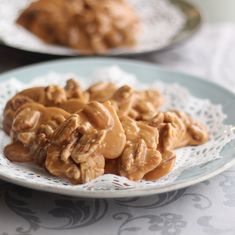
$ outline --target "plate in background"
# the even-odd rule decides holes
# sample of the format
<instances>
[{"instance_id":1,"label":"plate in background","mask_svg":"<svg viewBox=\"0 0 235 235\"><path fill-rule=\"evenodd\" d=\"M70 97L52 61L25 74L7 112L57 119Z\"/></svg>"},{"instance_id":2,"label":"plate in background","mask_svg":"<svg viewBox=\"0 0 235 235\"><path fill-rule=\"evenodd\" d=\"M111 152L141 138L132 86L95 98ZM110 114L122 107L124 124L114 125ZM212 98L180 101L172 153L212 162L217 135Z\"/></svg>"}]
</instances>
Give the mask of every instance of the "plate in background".
<instances>
[{"instance_id":1,"label":"plate in background","mask_svg":"<svg viewBox=\"0 0 235 235\"><path fill-rule=\"evenodd\" d=\"M110 50L104 55L110 55L114 56L121 55L132 55L162 51L168 49L181 43L192 36L199 28L202 22L201 15L198 9L185 0L168 0L168 4L166 0L128 0L133 5L143 20L144 32L140 33L140 38L138 46L134 47L131 49L120 49ZM46 44L24 29L22 27L16 26L15 21L20 12L31 0L2 0L1 3L0 13L1 17L0 26L0 40L4 45L31 52L64 56L72 56L83 55L77 51L63 47L55 46Z\"/></svg>"}]
</instances>

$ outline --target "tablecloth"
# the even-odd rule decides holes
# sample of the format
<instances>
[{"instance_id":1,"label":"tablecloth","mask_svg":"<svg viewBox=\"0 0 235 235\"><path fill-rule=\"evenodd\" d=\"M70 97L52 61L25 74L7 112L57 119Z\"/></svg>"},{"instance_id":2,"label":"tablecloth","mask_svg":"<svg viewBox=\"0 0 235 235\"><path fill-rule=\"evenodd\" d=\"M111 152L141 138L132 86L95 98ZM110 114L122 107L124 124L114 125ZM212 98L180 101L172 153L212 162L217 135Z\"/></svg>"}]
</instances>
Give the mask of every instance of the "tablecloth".
<instances>
[{"instance_id":1,"label":"tablecloth","mask_svg":"<svg viewBox=\"0 0 235 235\"><path fill-rule=\"evenodd\" d=\"M0 181L0 235L12 235L77 234L81 235L86 234L118 235L147 234L175 235L222 234L235 235L235 167L211 179L188 188L153 196L138 198L110 199L90 199L74 198L31 190ZM132 58L149 61L203 77L219 84L235 92L235 24L228 24L205 25L196 36L186 43L176 48L163 53L159 53ZM11 68L51 58L20 52L0 46L0 71L5 71Z\"/></svg>"}]
</instances>

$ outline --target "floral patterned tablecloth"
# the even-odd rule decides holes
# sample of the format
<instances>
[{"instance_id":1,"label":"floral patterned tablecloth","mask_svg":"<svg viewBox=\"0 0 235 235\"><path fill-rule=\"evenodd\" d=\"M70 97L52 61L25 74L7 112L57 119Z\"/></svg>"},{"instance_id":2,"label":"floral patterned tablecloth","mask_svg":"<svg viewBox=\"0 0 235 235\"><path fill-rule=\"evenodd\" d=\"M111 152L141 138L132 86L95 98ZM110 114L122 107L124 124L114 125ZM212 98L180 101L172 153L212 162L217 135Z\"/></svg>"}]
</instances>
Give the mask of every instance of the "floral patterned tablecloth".
<instances>
[{"instance_id":1,"label":"floral patterned tablecloth","mask_svg":"<svg viewBox=\"0 0 235 235\"><path fill-rule=\"evenodd\" d=\"M11 235L78 234L126 235L139 234L185 235L204 234L216 235L221 234L235 235L235 167L209 180L189 188L158 195L139 198L113 199L86 199L74 198L31 190L0 181L0 235ZM203 28L198 35L184 45L173 50L160 54L155 54L137 58L173 67L173 68L202 76L235 91L235 25L229 24L208 25ZM15 52L0 46L0 54L5 53L4 60L0 58L0 71L19 66L25 61L25 65L30 62L29 54L12 58Z\"/></svg>"}]
</instances>

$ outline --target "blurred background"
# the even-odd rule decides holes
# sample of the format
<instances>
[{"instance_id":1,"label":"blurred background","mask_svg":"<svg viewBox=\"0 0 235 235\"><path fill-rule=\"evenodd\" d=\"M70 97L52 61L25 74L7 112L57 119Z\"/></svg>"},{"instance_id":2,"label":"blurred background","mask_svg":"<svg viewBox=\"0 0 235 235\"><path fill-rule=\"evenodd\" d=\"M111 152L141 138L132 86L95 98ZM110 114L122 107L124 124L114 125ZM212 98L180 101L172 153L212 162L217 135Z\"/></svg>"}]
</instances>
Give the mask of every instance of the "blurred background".
<instances>
[{"instance_id":1,"label":"blurred background","mask_svg":"<svg viewBox=\"0 0 235 235\"><path fill-rule=\"evenodd\" d=\"M233 75L235 72L234 66L235 56L235 47L233 46L235 41L235 0L186 0L199 8L203 17L203 24L199 31L192 37L176 47L172 49L161 52L137 56L129 57L132 59L143 60L155 63L204 77L224 85L221 81L221 77L228 81L226 87L230 87L233 82ZM56 56L30 53L4 46L0 44L0 54L5 55L0 57L0 72L2 72L21 66L44 61L60 58L60 56Z\"/></svg>"},{"instance_id":2,"label":"blurred background","mask_svg":"<svg viewBox=\"0 0 235 235\"><path fill-rule=\"evenodd\" d=\"M235 8L235 1L233 0L189 0L189 2L190 2L199 7L200 7L203 13L204 17L207 21L216 23L216 22L235 21L235 12L234 14Z\"/></svg>"}]
</instances>

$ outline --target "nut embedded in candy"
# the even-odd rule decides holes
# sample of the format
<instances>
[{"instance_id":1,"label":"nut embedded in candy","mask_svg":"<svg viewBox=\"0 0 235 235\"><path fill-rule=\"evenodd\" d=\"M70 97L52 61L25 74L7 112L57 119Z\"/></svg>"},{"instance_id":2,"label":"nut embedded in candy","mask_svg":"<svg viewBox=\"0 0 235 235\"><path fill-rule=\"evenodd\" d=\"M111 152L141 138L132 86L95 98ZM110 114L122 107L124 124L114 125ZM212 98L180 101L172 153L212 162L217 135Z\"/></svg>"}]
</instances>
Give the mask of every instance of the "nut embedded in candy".
<instances>
[{"instance_id":1,"label":"nut embedded in candy","mask_svg":"<svg viewBox=\"0 0 235 235\"><path fill-rule=\"evenodd\" d=\"M73 79L68 79L64 88L65 92L66 92L66 96L68 100L71 99L79 99L84 102L87 103L89 100L89 94L87 92L83 92L78 82Z\"/></svg>"},{"instance_id":2,"label":"nut embedded in candy","mask_svg":"<svg viewBox=\"0 0 235 235\"><path fill-rule=\"evenodd\" d=\"M31 103L35 101L28 97L23 95L18 94L8 101L4 109L3 114L3 128L5 132L6 132L9 136L12 125L12 124L16 111L23 105L27 103Z\"/></svg>"},{"instance_id":3,"label":"nut embedded in candy","mask_svg":"<svg viewBox=\"0 0 235 235\"><path fill-rule=\"evenodd\" d=\"M87 91L90 97L91 102L93 100L97 101L102 102L109 100L110 100L113 94L117 89L116 85L110 82L99 82L89 87Z\"/></svg>"},{"instance_id":4,"label":"nut embedded in candy","mask_svg":"<svg viewBox=\"0 0 235 235\"><path fill-rule=\"evenodd\" d=\"M35 102L39 103L45 106L54 107L52 106L57 106L68 100L76 98L86 102L88 101L88 94L82 91L78 82L73 79L68 79L64 88L57 85L51 85L44 87L34 87L26 89L18 93L17 95L22 95L27 97L31 99Z\"/></svg>"},{"instance_id":5,"label":"nut embedded in candy","mask_svg":"<svg viewBox=\"0 0 235 235\"><path fill-rule=\"evenodd\" d=\"M120 117L123 116L129 116L136 120L149 120L157 114L159 108L162 104L163 103L163 99L158 91L148 90L140 91L136 91L132 88L129 86L125 85L116 90L112 97L112 100L117 107L118 113Z\"/></svg>"},{"instance_id":6,"label":"nut embedded in candy","mask_svg":"<svg viewBox=\"0 0 235 235\"><path fill-rule=\"evenodd\" d=\"M190 145L199 145L204 143L208 141L208 132L206 127L200 123L195 121L188 115L182 112L176 111L175 110L163 113L158 113L149 123L149 125L158 128L160 135L158 148L162 153L164 157L166 155L174 149L177 148Z\"/></svg>"},{"instance_id":7,"label":"nut embedded in candy","mask_svg":"<svg viewBox=\"0 0 235 235\"><path fill-rule=\"evenodd\" d=\"M83 110L70 116L54 133L51 140L51 145L48 149L46 161L46 167L51 174L69 179L72 183L85 183L103 174L104 174L105 158L117 158L123 151L126 139L124 131L115 111L110 102L100 103L93 101L85 106Z\"/></svg>"},{"instance_id":8,"label":"nut embedded in candy","mask_svg":"<svg viewBox=\"0 0 235 235\"><path fill-rule=\"evenodd\" d=\"M208 132L206 127L202 124L194 120L188 115L182 112L174 110L164 113L159 113L151 120L149 124L154 127L156 127L159 131L159 142L158 149L162 154L163 161L159 166L144 176L145 180L155 180L165 175L171 171L174 165L176 158L175 154L174 149L181 147L192 145L200 145L206 143L208 140Z\"/></svg>"},{"instance_id":9,"label":"nut embedded in candy","mask_svg":"<svg viewBox=\"0 0 235 235\"><path fill-rule=\"evenodd\" d=\"M158 137L158 130L148 125L143 123L139 123L132 119L128 117L123 117L121 120L126 134L127 140L126 145L120 159L121 164L120 169L120 174L132 180L139 180L143 178L145 174L149 172L158 166L161 162L162 158L160 153L157 149Z\"/></svg>"},{"instance_id":10,"label":"nut embedded in candy","mask_svg":"<svg viewBox=\"0 0 235 235\"><path fill-rule=\"evenodd\" d=\"M97 83L84 90L80 86L75 80L69 79L64 88L56 85L52 85L45 87L35 87L21 91L8 101L4 110L3 126L6 133L10 134L13 143L5 147L4 154L9 160L19 162L27 162L32 161L46 168L52 175L67 179L76 184L86 183L104 174L114 174L124 176L131 180L155 180L169 173L174 167L176 160L175 148L193 145L199 145L208 141L208 132L206 127L193 119L187 114L174 110L159 112L163 99L159 92L154 90L148 90L138 91L127 85L119 87L109 82L103 82Z\"/></svg>"},{"instance_id":11,"label":"nut embedded in candy","mask_svg":"<svg viewBox=\"0 0 235 235\"><path fill-rule=\"evenodd\" d=\"M47 107L57 107L61 108L70 113L76 112L82 109L89 100L89 95L87 92L83 92L77 81L73 80L74 79L69 79L66 84L65 88L56 85L52 85L45 87L34 87L26 89L18 93L8 101L4 109L3 116L3 128L6 133L10 134L12 124L15 114L20 107L26 103L38 103L43 105Z\"/></svg>"},{"instance_id":12,"label":"nut embedded in candy","mask_svg":"<svg viewBox=\"0 0 235 235\"><path fill-rule=\"evenodd\" d=\"M69 115L70 114L61 109L52 107L47 108L37 103L27 103L20 107L17 111L13 120L11 131L11 135L13 142L5 147L4 152L6 156L9 160L20 162L24 162L27 154L27 161L31 161L33 160L39 164L43 164L45 159L49 139L52 134L57 127L64 122ZM19 154L18 151L22 153L23 152L25 154Z\"/></svg>"}]
</instances>

